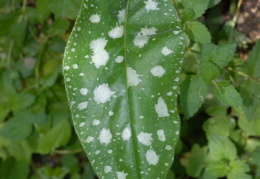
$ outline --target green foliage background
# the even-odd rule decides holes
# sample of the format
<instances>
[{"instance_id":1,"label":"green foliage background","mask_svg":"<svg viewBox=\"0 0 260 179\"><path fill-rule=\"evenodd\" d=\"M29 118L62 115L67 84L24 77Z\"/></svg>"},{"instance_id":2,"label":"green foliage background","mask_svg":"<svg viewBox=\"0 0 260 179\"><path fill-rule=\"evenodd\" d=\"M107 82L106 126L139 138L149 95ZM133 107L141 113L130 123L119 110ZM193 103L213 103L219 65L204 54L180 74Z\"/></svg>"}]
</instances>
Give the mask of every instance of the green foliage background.
<instances>
[{"instance_id":1,"label":"green foliage background","mask_svg":"<svg viewBox=\"0 0 260 179\"><path fill-rule=\"evenodd\" d=\"M7 179L51 179L71 178L76 179L90 179L96 177L87 159L72 126L70 112L65 92L61 66L65 46L81 4L81 0L0 0L0 142L0 179ZM175 4L183 20L184 29L187 35L187 49L182 76L179 105L179 110L182 120L182 129L175 156L175 161L168 175L168 179L181 178L191 178L212 179L222 177L230 179L260 179L260 70L260 41L255 45L249 56L247 61L240 59L236 50L239 50L244 42L236 37L244 35L236 31L235 26L238 9L229 13L234 14L234 19L224 23L219 6L214 7L220 0L182 0L178 0ZM231 0L231 8L237 6L237 2ZM206 11L206 16L201 16Z\"/></svg>"}]
</instances>

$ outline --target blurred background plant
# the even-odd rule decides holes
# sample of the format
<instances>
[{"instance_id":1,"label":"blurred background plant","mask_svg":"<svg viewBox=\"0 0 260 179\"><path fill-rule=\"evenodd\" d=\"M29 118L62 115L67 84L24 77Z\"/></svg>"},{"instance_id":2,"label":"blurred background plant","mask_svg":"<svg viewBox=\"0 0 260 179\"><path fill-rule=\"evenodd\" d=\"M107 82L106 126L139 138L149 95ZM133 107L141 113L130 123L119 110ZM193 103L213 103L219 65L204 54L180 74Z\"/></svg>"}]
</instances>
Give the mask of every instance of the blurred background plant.
<instances>
[{"instance_id":1,"label":"blurred background plant","mask_svg":"<svg viewBox=\"0 0 260 179\"><path fill-rule=\"evenodd\" d=\"M196 178L211 179L225 177L229 179L260 179L260 47L260 0L222 0L197 1L197 6L190 6L187 0L176 0L176 4L183 19L184 28L187 35L187 51L184 65L179 110L182 120L182 128L181 135L176 152L175 161L168 175L168 179L182 178ZM79 179L92 179L96 177L73 129L71 121L69 108L65 92L61 67L64 49L80 7L81 0L0 0L0 164L0 179L60 179L64 178ZM196 15L206 2L213 3L202 17L196 17ZM207 44L211 41L215 44L220 44L224 42L233 42L224 45L216 46L212 44ZM217 64L211 63L212 59L219 60ZM221 62L222 57L229 60L225 62ZM217 69L214 65L218 65Z\"/></svg>"}]
</instances>

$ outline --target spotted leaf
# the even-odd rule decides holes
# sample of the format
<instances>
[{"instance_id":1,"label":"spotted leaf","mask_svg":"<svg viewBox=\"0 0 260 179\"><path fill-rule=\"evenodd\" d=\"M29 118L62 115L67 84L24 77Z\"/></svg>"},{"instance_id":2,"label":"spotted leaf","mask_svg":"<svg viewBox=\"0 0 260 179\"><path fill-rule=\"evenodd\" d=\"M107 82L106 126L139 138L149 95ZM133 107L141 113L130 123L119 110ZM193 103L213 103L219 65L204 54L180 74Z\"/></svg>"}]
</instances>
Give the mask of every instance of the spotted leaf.
<instances>
[{"instance_id":1,"label":"spotted leaf","mask_svg":"<svg viewBox=\"0 0 260 179\"><path fill-rule=\"evenodd\" d=\"M179 17L170 0L127 0L123 1L117 0L84 0L75 25L67 45L64 58L64 72L66 87L72 113L73 121L76 131L94 170L100 178L116 178L120 179L147 178L165 178L174 158L174 150L179 134L180 123L177 111L177 93L184 52L184 37Z\"/></svg>"}]
</instances>

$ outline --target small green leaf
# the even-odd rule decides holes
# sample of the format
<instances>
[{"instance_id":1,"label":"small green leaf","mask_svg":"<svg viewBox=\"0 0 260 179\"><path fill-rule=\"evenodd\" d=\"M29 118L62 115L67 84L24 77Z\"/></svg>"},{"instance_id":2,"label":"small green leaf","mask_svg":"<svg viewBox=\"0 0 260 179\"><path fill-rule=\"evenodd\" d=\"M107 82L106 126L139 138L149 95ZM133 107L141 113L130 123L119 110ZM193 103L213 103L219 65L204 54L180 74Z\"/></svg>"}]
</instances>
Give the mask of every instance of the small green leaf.
<instances>
[{"instance_id":1,"label":"small green leaf","mask_svg":"<svg viewBox=\"0 0 260 179\"><path fill-rule=\"evenodd\" d=\"M213 7L221 2L221 0L209 0L208 8L209 8Z\"/></svg>"},{"instance_id":2,"label":"small green leaf","mask_svg":"<svg viewBox=\"0 0 260 179\"><path fill-rule=\"evenodd\" d=\"M16 117L9 119L0 130L0 135L5 137L9 139L16 140L20 140L24 139L29 136L32 130L32 125L28 123L28 122L21 119L17 117Z\"/></svg>"},{"instance_id":3,"label":"small green leaf","mask_svg":"<svg viewBox=\"0 0 260 179\"><path fill-rule=\"evenodd\" d=\"M249 172L250 170L249 166L243 161L239 160L235 160L233 161L230 162L231 171L229 172L236 173L242 173Z\"/></svg>"},{"instance_id":4,"label":"small green leaf","mask_svg":"<svg viewBox=\"0 0 260 179\"><path fill-rule=\"evenodd\" d=\"M186 117L189 118L193 116L199 109L204 102L206 97L208 88L206 84L200 76L196 76L195 75L191 76L187 76L183 83L182 87L181 88L181 102L182 108L184 112Z\"/></svg>"},{"instance_id":5,"label":"small green leaf","mask_svg":"<svg viewBox=\"0 0 260 179\"><path fill-rule=\"evenodd\" d=\"M206 159L207 155L207 148L205 147L201 147L197 144L194 144L192 147L191 151L185 155L186 157L181 159L181 162L183 166L185 166L187 172L189 176L195 177L195 178L200 176L201 173L203 168L205 167L205 163L204 163Z\"/></svg>"},{"instance_id":6,"label":"small green leaf","mask_svg":"<svg viewBox=\"0 0 260 179\"><path fill-rule=\"evenodd\" d=\"M252 176L249 175L244 173L230 173L227 175L227 179L252 179Z\"/></svg>"},{"instance_id":7,"label":"small green leaf","mask_svg":"<svg viewBox=\"0 0 260 179\"><path fill-rule=\"evenodd\" d=\"M38 115L33 114L27 110L28 111L22 111L14 113L14 117L20 120L25 122L26 123L30 124L37 123L42 123L46 121L46 115L45 113L41 113L37 114Z\"/></svg>"},{"instance_id":8,"label":"small green leaf","mask_svg":"<svg viewBox=\"0 0 260 179\"><path fill-rule=\"evenodd\" d=\"M211 36L208 30L205 25L197 21L189 21L185 23L186 25L186 32L190 38L196 42L201 43L210 43L211 41Z\"/></svg>"},{"instance_id":9,"label":"small green leaf","mask_svg":"<svg viewBox=\"0 0 260 179\"><path fill-rule=\"evenodd\" d=\"M35 101L35 96L29 93L22 93L20 94L16 94L18 95L12 96L10 98L10 108L11 108L13 112L20 111L21 111L27 108L32 105Z\"/></svg>"},{"instance_id":10,"label":"small green leaf","mask_svg":"<svg viewBox=\"0 0 260 179\"><path fill-rule=\"evenodd\" d=\"M1 163L0 164L0 178L3 179L28 179L28 177L30 170L29 163L22 161L17 161L13 160L15 159L9 158L7 160Z\"/></svg>"},{"instance_id":11,"label":"small green leaf","mask_svg":"<svg viewBox=\"0 0 260 179\"><path fill-rule=\"evenodd\" d=\"M235 159L236 158L237 152L235 145L230 141L230 139L224 136L217 135L215 134L211 134L209 137L209 153L211 158L215 161L225 160L229 160L231 161Z\"/></svg>"},{"instance_id":12,"label":"small green leaf","mask_svg":"<svg viewBox=\"0 0 260 179\"><path fill-rule=\"evenodd\" d=\"M67 168L63 167L58 167L58 166L54 168L52 168L48 165L45 165L45 166L38 169L37 172L37 176L41 177L39 178L48 179L61 179L65 178L65 177L69 172L69 170Z\"/></svg>"},{"instance_id":13,"label":"small green leaf","mask_svg":"<svg viewBox=\"0 0 260 179\"><path fill-rule=\"evenodd\" d=\"M38 20L42 23L50 16L50 12L49 7L51 0L37 0L36 8L37 16Z\"/></svg>"},{"instance_id":14,"label":"small green leaf","mask_svg":"<svg viewBox=\"0 0 260 179\"><path fill-rule=\"evenodd\" d=\"M192 9L186 8L188 9L183 9L182 13L181 11L182 21L183 23L192 19L195 17L195 13Z\"/></svg>"},{"instance_id":15,"label":"small green leaf","mask_svg":"<svg viewBox=\"0 0 260 179\"><path fill-rule=\"evenodd\" d=\"M54 22L50 27L48 30L48 34L55 35L61 35L65 34L65 33L68 28L70 24L69 21L62 17L57 17Z\"/></svg>"},{"instance_id":16,"label":"small green leaf","mask_svg":"<svg viewBox=\"0 0 260 179\"><path fill-rule=\"evenodd\" d=\"M236 44L234 43L226 43L224 44L220 44L222 45L215 46L212 48L208 48L209 50L207 51L211 51L212 55L208 60L217 65L221 68L222 68L228 64L228 62L232 60L232 56L233 57L236 50Z\"/></svg>"},{"instance_id":17,"label":"small green leaf","mask_svg":"<svg viewBox=\"0 0 260 179\"><path fill-rule=\"evenodd\" d=\"M182 0L181 3L183 5L184 9L192 9L195 13L195 18L197 18L203 15L204 14L206 9L208 8L209 0Z\"/></svg>"},{"instance_id":18,"label":"small green leaf","mask_svg":"<svg viewBox=\"0 0 260 179\"><path fill-rule=\"evenodd\" d=\"M227 179L252 179L252 176L251 176L245 173L247 172L251 171L250 170L249 166L244 162L240 160L234 160L236 161L231 161L230 164L230 171L227 177Z\"/></svg>"},{"instance_id":19,"label":"small green leaf","mask_svg":"<svg viewBox=\"0 0 260 179\"><path fill-rule=\"evenodd\" d=\"M215 86L215 93L218 98L223 104L234 107L241 106L242 106L242 101L243 101L240 95L234 87L235 86L230 85L229 82L217 82Z\"/></svg>"},{"instance_id":20,"label":"small green leaf","mask_svg":"<svg viewBox=\"0 0 260 179\"><path fill-rule=\"evenodd\" d=\"M211 81L216 78L220 75L220 69L227 65L229 61L231 61L236 49L236 45L233 43L226 43L224 44L219 45L209 44L205 44L202 46L202 50L200 66L200 71L203 78L208 85L211 84Z\"/></svg>"},{"instance_id":21,"label":"small green leaf","mask_svg":"<svg viewBox=\"0 0 260 179\"><path fill-rule=\"evenodd\" d=\"M64 119L58 123L52 128L43 136L39 139L39 142L37 147L37 151L42 154L46 154L52 151L58 147L66 145L71 135L71 128L69 123L67 119Z\"/></svg>"},{"instance_id":22,"label":"small green leaf","mask_svg":"<svg viewBox=\"0 0 260 179\"><path fill-rule=\"evenodd\" d=\"M24 161L30 163L31 161L32 154L32 150L29 144L26 140L18 141L14 141L10 140L8 146L7 145L9 154L13 157L18 161Z\"/></svg>"},{"instance_id":23,"label":"small green leaf","mask_svg":"<svg viewBox=\"0 0 260 179\"><path fill-rule=\"evenodd\" d=\"M80 8L81 1L79 0L54 0L56 1L51 1L49 5L49 8L56 16L65 17L72 19L76 19L78 12Z\"/></svg>"},{"instance_id":24,"label":"small green leaf","mask_svg":"<svg viewBox=\"0 0 260 179\"><path fill-rule=\"evenodd\" d=\"M213 106L208 108L204 111L210 116L215 117L221 117L219 116L224 117L227 115L227 108L224 106Z\"/></svg>"},{"instance_id":25,"label":"small green leaf","mask_svg":"<svg viewBox=\"0 0 260 179\"><path fill-rule=\"evenodd\" d=\"M78 173L80 169L78 166L79 160L78 162L78 158L74 155L70 154L66 155L62 155L61 160L61 162L62 166L67 167L69 170L70 168L70 172L71 174L75 173Z\"/></svg>"},{"instance_id":26,"label":"small green leaf","mask_svg":"<svg viewBox=\"0 0 260 179\"><path fill-rule=\"evenodd\" d=\"M247 120L247 119L243 110L242 107L237 107L239 108L235 108L235 110L239 117L238 122L239 127L241 128L244 133L248 136L256 136L260 135L260 122L259 118L252 119L251 121Z\"/></svg>"},{"instance_id":27,"label":"small green leaf","mask_svg":"<svg viewBox=\"0 0 260 179\"><path fill-rule=\"evenodd\" d=\"M206 60L202 60L200 64L200 72L203 79L207 84L208 85L210 85L213 79L215 79L220 76L220 71L219 67L215 64L213 64L213 63Z\"/></svg>"},{"instance_id":28,"label":"small green leaf","mask_svg":"<svg viewBox=\"0 0 260 179\"><path fill-rule=\"evenodd\" d=\"M230 117L222 116L217 116L219 117L215 117L211 118L204 122L203 127L204 130L209 134L215 134L222 135L228 137L232 131L235 127L236 124L234 120L229 118Z\"/></svg>"},{"instance_id":29,"label":"small green leaf","mask_svg":"<svg viewBox=\"0 0 260 179\"><path fill-rule=\"evenodd\" d=\"M227 164L222 161L214 161L210 162L206 168L206 172L207 172L216 177L223 177L227 175L228 173L228 168Z\"/></svg>"}]
</instances>

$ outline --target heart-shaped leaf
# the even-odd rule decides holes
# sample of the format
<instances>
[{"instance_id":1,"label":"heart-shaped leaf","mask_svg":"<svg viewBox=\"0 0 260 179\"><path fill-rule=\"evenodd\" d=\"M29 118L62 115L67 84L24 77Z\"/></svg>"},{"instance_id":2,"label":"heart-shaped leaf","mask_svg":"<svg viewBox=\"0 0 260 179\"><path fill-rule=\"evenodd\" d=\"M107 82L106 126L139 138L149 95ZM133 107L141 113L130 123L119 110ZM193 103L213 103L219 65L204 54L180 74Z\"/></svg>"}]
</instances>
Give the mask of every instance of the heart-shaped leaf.
<instances>
[{"instance_id":1,"label":"heart-shaped leaf","mask_svg":"<svg viewBox=\"0 0 260 179\"><path fill-rule=\"evenodd\" d=\"M65 51L64 64L64 73L68 97L70 102L74 126L94 170L100 178L117 178L121 179L128 178L165 178L173 161L175 145L178 139L180 124L177 108L177 92L184 53L184 37L179 17L170 0L123 0L84 0L78 17Z\"/></svg>"}]
</instances>

